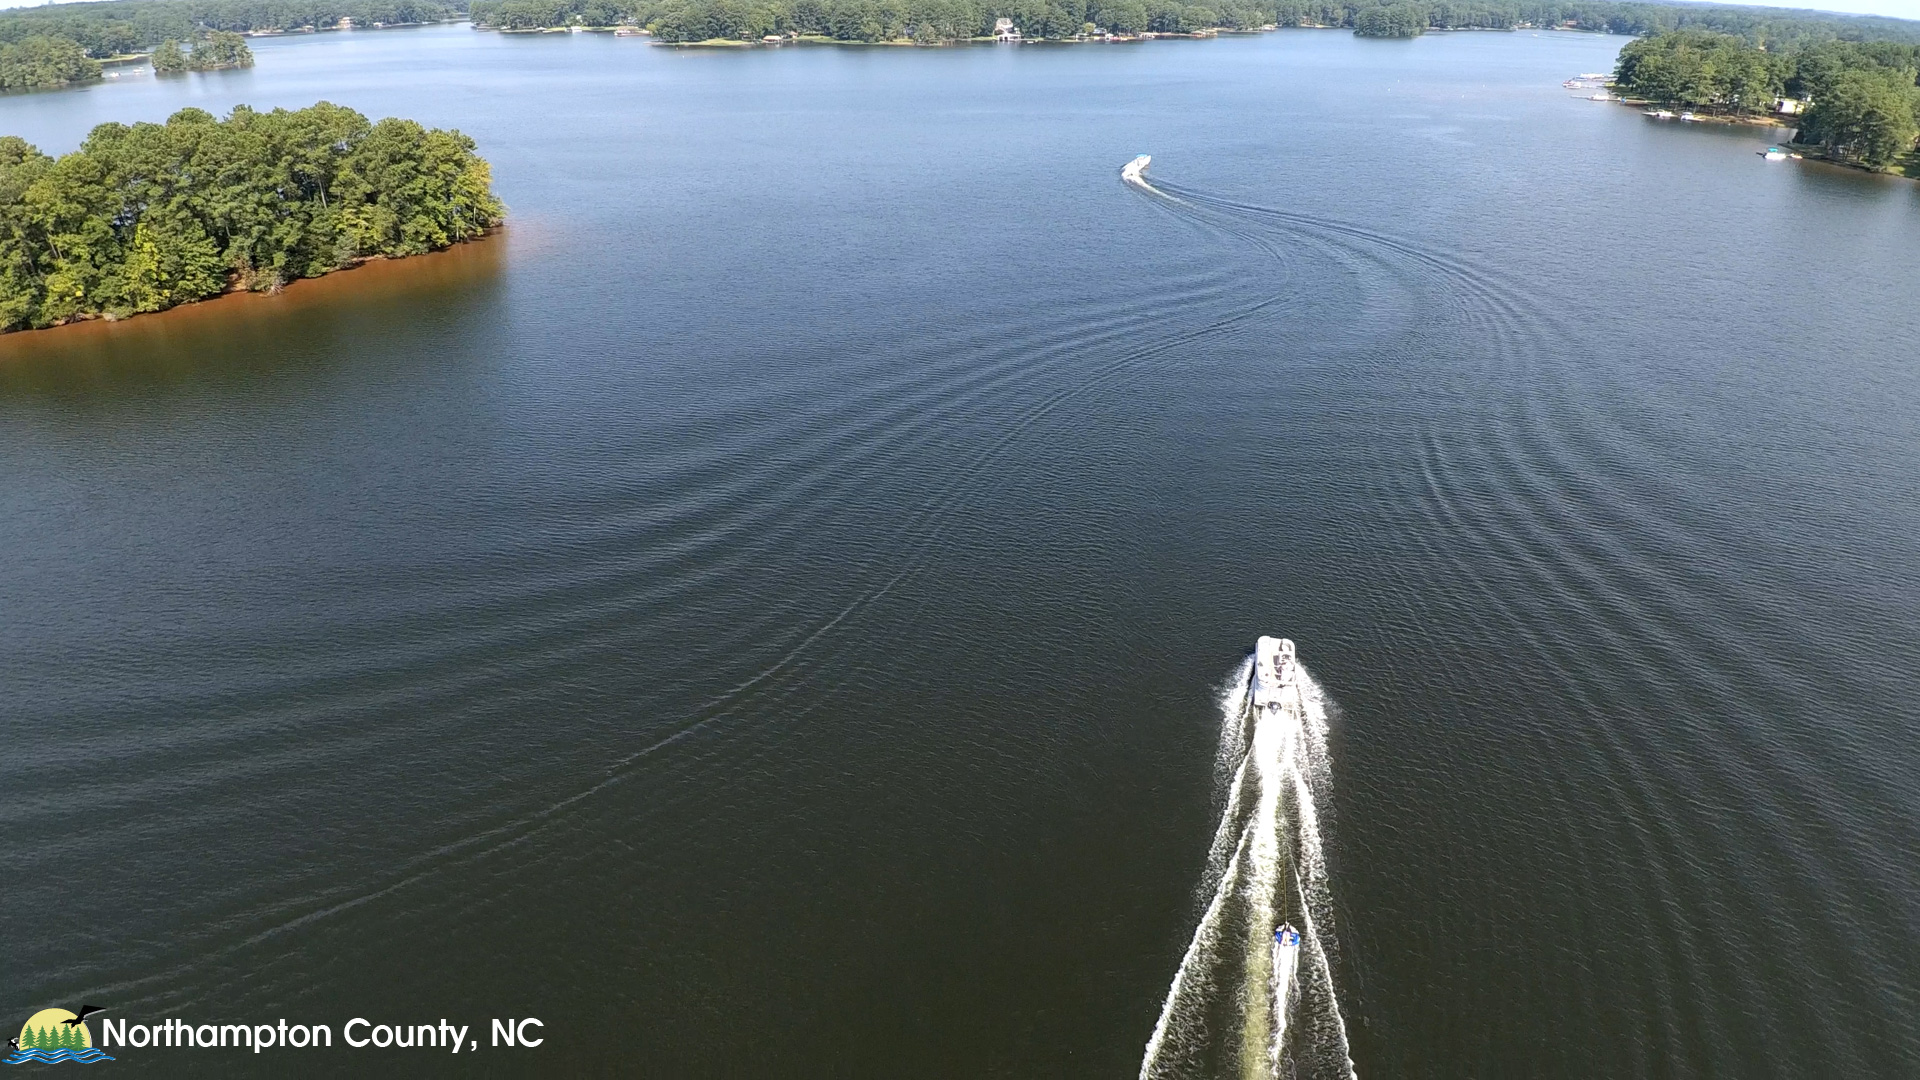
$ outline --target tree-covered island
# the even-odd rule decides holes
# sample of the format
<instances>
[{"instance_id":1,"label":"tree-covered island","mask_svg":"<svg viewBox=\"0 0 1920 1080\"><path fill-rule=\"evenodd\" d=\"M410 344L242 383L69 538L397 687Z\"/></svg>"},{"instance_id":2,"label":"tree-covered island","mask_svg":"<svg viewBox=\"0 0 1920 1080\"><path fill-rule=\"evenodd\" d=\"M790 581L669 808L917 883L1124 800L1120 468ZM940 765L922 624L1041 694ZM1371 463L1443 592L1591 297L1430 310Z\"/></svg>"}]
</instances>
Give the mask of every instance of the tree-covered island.
<instances>
[{"instance_id":1,"label":"tree-covered island","mask_svg":"<svg viewBox=\"0 0 1920 1080\"><path fill-rule=\"evenodd\" d=\"M159 310L236 289L274 290L292 279L319 276L371 258L420 254L482 235L502 221L503 207L491 191L490 170L467 135L391 118L372 123L354 110L322 102L303 110L262 112L239 106L224 121L198 109L182 109L162 124L103 124L94 129L80 149L55 160L17 137L0 137L0 331L47 326L96 316L117 317Z\"/></svg>"},{"instance_id":2,"label":"tree-covered island","mask_svg":"<svg viewBox=\"0 0 1920 1080\"><path fill-rule=\"evenodd\" d=\"M180 42L173 39L165 39L152 51L151 62L155 72L164 74L188 71L206 71L253 66L254 58L242 35L234 32L210 31L191 42L191 52L183 49Z\"/></svg>"},{"instance_id":3,"label":"tree-covered island","mask_svg":"<svg viewBox=\"0 0 1920 1080\"><path fill-rule=\"evenodd\" d=\"M1798 144L1832 160L1878 169L1901 167L1911 175L1920 175L1920 164L1912 160L1920 135L1920 45L1890 41L1822 41L1781 48L1724 34L1685 30L1642 38L1626 45L1618 56L1614 88L1629 99L1682 107L1724 117L1799 121Z\"/></svg>"}]
</instances>

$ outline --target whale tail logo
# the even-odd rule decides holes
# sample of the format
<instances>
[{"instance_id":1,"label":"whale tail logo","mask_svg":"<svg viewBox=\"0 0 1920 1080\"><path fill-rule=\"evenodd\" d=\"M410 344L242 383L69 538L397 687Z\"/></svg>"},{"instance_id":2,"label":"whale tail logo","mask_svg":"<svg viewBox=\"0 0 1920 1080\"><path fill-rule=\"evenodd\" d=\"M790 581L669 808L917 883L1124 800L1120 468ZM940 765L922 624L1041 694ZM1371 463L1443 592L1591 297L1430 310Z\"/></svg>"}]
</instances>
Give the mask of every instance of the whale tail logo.
<instances>
[{"instance_id":1,"label":"whale tail logo","mask_svg":"<svg viewBox=\"0 0 1920 1080\"><path fill-rule=\"evenodd\" d=\"M11 1065L31 1062L48 1063L70 1062L85 1064L115 1060L95 1046L85 1018L104 1009L84 1004L78 1012L62 1008L42 1009L29 1018L15 1038L9 1040L9 1053L0 1063Z\"/></svg>"}]
</instances>

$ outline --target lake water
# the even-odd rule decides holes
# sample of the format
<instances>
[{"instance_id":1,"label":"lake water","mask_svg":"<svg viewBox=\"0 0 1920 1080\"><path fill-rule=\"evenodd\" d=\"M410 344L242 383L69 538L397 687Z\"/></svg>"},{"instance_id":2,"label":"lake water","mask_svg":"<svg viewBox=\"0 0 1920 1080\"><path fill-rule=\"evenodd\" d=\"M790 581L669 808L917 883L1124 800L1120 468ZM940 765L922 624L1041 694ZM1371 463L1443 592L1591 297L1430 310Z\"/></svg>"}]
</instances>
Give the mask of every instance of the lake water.
<instances>
[{"instance_id":1,"label":"lake water","mask_svg":"<svg viewBox=\"0 0 1920 1080\"><path fill-rule=\"evenodd\" d=\"M1523 32L1376 42L1316 30L1127 46L677 51L600 35L494 36L456 27L259 40L254 70L0 98L0 129L65 152L96 122L330 101L474 135L512 215L505 235L452 253L150 319L0 340L0 865L0 998L13 1013L89 1000L130 1021L476 1024L479 1051L124 1050L148 1071L701 1076L1133 1076L1207 898L1208 849L1222 803L1220 694L1261 633L1289 635L1331 702L1322 829L1333 904L1329 977L1361 1077L1908 1076L1920 1062L1920 309L1913 304L1920 187L1754 153L1778 134L1662 123L1569 94L1561 79L1607 68L1623 39ZM487 1048L489 1018L540 1017L539 1049ZM1117 168L1140 152L1170 199L1122 185ZM1288 1061L1302 1076L1338 1072L1337 1056Z\"/></svg>"}]
</instances>

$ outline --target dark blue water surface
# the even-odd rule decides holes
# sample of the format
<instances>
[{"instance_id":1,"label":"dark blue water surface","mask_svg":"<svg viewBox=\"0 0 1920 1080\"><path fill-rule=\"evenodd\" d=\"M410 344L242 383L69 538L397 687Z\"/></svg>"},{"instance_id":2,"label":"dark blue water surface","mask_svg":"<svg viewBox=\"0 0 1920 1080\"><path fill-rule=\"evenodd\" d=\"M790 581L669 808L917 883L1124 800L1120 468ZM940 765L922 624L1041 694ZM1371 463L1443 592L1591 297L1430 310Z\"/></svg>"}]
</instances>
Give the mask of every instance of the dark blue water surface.
<instances>
[{"instance_id":1,"label":"dark blue water surface","mask_svg":"<svg viewBox=\"0 0 1920 1080\"><path fill-rule=\"evenodd\" d=\"M1261 633L1287 634L1336 702L1327 846L1341 945L1335 979L1361 1077L1779 1077L1920 1075L1920 309L1913 304L1920 188L1755 152L1781 133L1665 124L1568 94L1561 79L1609 67L1622 38L1472 33L1379 43L1317 30L1125 46L678 51L596 34L504 37L457 27L260 40L253 70L0 98L0 129L65 152L96 122L330 101L474 135L512 212L506 234L455 253L298 286L282 297L0 341L0 934L5 1008L108 1003L121 1020L475 1024L479 1050L112 1050L122 1070L909 1077L1132 1076L1195 922L1217 805L1215 691ZM544 1020L539 1049L488 1048L490 1018ZM1140 152L1171 200L1122 185L1116 170Z\"/></svg>"}]
</instances>

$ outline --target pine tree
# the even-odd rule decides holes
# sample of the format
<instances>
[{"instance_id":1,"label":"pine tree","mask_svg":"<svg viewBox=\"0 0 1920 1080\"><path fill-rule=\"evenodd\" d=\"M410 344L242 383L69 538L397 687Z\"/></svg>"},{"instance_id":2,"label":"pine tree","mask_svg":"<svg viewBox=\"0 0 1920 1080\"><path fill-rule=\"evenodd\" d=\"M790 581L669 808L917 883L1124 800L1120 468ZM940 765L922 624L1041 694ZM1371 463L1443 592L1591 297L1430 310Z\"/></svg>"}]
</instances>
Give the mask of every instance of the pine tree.
<instances>
[{"instance_id":1,"label":"pine tree","mask_svg":"<svg viewBox=\"0 0 1920 1080\"><path fill-rule=\"evenodd\" d=\"M34 1049L40 1046L41 1037L39 1031L30 1027L25 1027L22 1032L21 1045L23 1049Z\"/></svg>"},{"instance_id":2,"label":"pine tree","mask_svg":"<svg viewBox=\"0 0 1920 1080\"><path fill-rule=\"evenodd\" d=\"M60 1033L60 1048L68 1050L77 1049L77 1041L78 1030L77 1026L63 1026Z\"/></svg>"}]
</instances>

